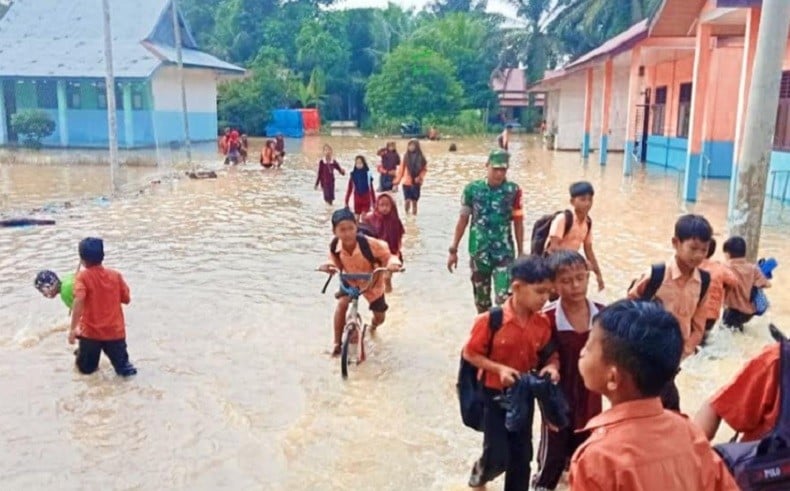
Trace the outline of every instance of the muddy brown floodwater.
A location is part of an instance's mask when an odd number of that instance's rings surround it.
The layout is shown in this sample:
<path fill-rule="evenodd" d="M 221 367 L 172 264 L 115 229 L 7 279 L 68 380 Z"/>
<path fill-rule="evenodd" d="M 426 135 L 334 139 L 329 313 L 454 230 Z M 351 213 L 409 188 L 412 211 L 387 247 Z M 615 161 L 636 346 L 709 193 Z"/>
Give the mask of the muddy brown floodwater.
<path fill-rule="evenodd" d="M 471 464 L 479 453 L 481 437 L 460 424 L 454 387 L 459 351 L 469 331 L 474 312 L 465 254 L 455 275 L 445 271 L 446 252 L 457 216 L 461 189 L 470 180 L 484 176 L 484 161 L 494 138 L 460 140 L 458 153 L 447 153 L 447 141 L 423 144 L 430 165 L 419 216 L 406 219 L 405 274 L 397 277 L 387 321 L 370 345 L 369 361 L 354 370 L 347 382 L 340 380 L 338 362 L 327 357 L 333 297 L 319 294 L 324 278 L 312 269 L 325 259 L 330 235 L 330 212 L 313 186 L 322 143 L 329 141 L 346 169 L 358 152 L 372 159 L 384 140 L 315 138 L 289 142 L 285 169 L 262 172 L 256 164 L 224 171 L 217 180 L 164 182 L 146 187 L 144 193 L 103 202 L 87 199 L 102 195 L 108 186 L 107 169 L 98 167 L 0 165 L 0 203 L 6 212 L 74 199 L 75 207 L 52 215 L 59 221 L 55 227 L 0 229 L 0 479 L 3 489 L 92 489 L 464 490 Z M 528 228 L 538 215 L 564 207 L 569 182 L 586 178 L 595 184 L 595 245 L 609 289 L 596 297 L 613 301 L 651 263 L 669 258 L 673 220 L 687 209 L 710 217 L 721 243 L 725 236 L 726 182 L 703 182 L 699 202 L 686 208 L 678 201 L 678 176 L 641 168 L 630 178 L 622 178 L 619 154 L 611 166 L 583 165 L 575 153 L 552 153 L 539 149 L 529 137 L 516 138 L 510 178 L 523 186 Z M 133 293 L 127 312 L 129 353 L 141 373 L 133 380 L 118 380 L 104 359 L 99 374 L 85 377 L 75 373 L 66 339 L 67 311 L 57 300 L 46 301 L 31 286 L 37 269 L 72 272 L 77 264 L 76 243 L 81 237 L 96 234 L 106 239 L 106 264 L 124 273 Z M 778 204 L 771 204 L 760 254 L 775 256 L 780 263 L 770 295 L 772 311 L 741 334 L 717 332 L 710 347 L 686 363 L 678 380 L 684 409 L 690 413 L 768 340 L 766 325 L 772 320 L 790 331 L 790 295 L 785 285 L 790 278 L 790 218 Z M 128 169 L 122 177 L 130 184 L 146 182 L 153 169 Z M 337 180 L 338 196 L 344 192 L 347 178 Z M 205 163 L 219 168 L 216 157 L 205 157 Z M 720 440 L 732 434 L 722 428 Z"/>

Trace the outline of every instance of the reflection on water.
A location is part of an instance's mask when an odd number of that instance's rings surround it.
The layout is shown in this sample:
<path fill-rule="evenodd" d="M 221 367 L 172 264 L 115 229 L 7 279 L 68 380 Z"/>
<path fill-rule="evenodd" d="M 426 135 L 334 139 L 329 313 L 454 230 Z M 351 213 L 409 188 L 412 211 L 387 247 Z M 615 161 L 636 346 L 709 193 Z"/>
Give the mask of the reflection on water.
<path fill-rule="evenodd" d="M 397 278 L 387 322 L 372 341 L 369 360 L 342 383 L 336 361 L 322 354 L 329 346 L 333 298 L 319 294 L 324 278 L 311 270 L 325 258 L 330 237 L 330 212 L 312 185 L 323 142 L 330 141 L 344 167 L 361 151 L 372 159 L 382 140 L 310 138 L 290 143 L 285 169 L 263 172 L 256 166 L 228 169 L 215 180 L 166 182 L 145 185 L 142 192 L 107 202 L 84 200 L 72 209 L 52 212 L 59 223 L 55 227 L 0 229 L 0 380 L 0 435 L 0 469 L 5 489 L 93 489 L 104 487 L 131 489 L 411 489 L 462 490 L 481 444 L 479 435 L 461 426 L 454 386 L 459 350 L 470 329 L 474 311 L 467 267 L 451 275 L 445 271 L 446 251 L 457 216 L 460 190 L 467 181 L 481 176 L 490 141 L 462 140 L 457 153 L 446 153 L 448 142 L 425 142 L 429 170 L 419 216 L 406 219 L 406 274 Z M 565 206 L 569 182 L 583 178 L 592 181 L 597 191 L 594 209 L 596 248 L 609 290 L 601 296 L 612 301 L 651 263 L 669 257 L 673 221 L 680 214 L 690 210 L 708 216 L 722 240 L 725 235 L 726 182 L 704 182 L 699 204 L 678 205 L 676 175 L 643 171 L 624 179 L 618 166 L 583 165 L 576 154 L 543 152 L 525 138 L 515 144 L 511 177 L 524 188 L 528 227 L 538 216 Z M 119 380 L 104 359 L 100 374 L 84 378 L 73 372 L 65 331 L 68 322 L 63 305 L 41 298 L 32 287 L 34 272 L 45 267 L 68 273 L 77 266 L 76 243 L 81 237 L 94 234 L 105 237 L 107 264 L 124 272 L 133 294 L 127 314 L 130 353 L 141 374 L 129 381 Z M 772 312 L 749 327 L 746 334 L 717 333 L 703 355 L 688 361 L 678 379 L 684 410 L 691 411 L 769 339 L 765 327 L 770 319 L 790 329 L 789 294 L 781 287 L 771 290 Z M 109 184 L 105 167 L 34 167 L 0 165 L 0 193 L 6 198 L 1 211 L 28 209 L 54 202 L 101 196 Z M 778 205 L 770 210 L 771 223 L 785 223 L 766 229 L 761 254 L 775 256 L 783 266 L 790 264 L 787 219 Z M 131 186 L 149 183 L 154 169 L 128 169 L 122 178 Z M 787 267 L 779 267 L 773 283 L 783 285 L 790 277 Z M 339 196 L 347 178 L 338 179 Z M 203 164 L 219 167 L 214 157 Z"/>

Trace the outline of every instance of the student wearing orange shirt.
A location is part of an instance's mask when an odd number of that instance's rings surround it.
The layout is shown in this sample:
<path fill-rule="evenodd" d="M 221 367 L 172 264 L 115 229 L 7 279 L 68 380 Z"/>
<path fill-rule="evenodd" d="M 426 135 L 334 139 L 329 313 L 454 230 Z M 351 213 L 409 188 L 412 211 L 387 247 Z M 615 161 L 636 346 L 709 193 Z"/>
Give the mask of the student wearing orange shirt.
<path fill-rule="evenodd" d="M 421 190 L 427 171 L 427 161 L 417 140 L 410 140 L 408 144 L 407 149 L 403 156 L 403 161 L 397 170 L 397 175 L 393 184 L 396 186 L 402 185 L 405 204 L 406 214 L 412 213 L 416 216 L 418 208 L 418 202 L 421 196 Z"/>
<path fill-rule="evenodd" d="M 611 408 L 591 420 L 586 427 L 592 434 L 579 448 L 572 458 L 570 479 L 571 491 L 625 490 L 634 491 L 738 491 L 736 483 L 699 428 L 682 415 L 663 409 L 659 395 L 678 369 L 683 351 L 684 342 L 677 319 L 655 303 L 624 300 L 608 306 L 596 318 L 588 341 L 581 353 L 579 368 L 587 388 L 606 397 L 611 402 Z"/>
<path fill-rule="evenodd" d="M 714 438 L 722 419 L 735 431 L 743 434 L 741 441 L 754 441 L 763 437 L 776 426 L 780 408 L 780 386 L 781 376 L 780 371 L 781 347 L 780 343 L 774 343 L 750 360 L 732 380 L 718 391 L 711 399 L 702 405 L 695 417 L 695 421 L 710 440 Z"/>
<path fill-rule="evenodd" d="M 727 292 L 724 302 L 725 308 L 722 318 L 723 324 L 728 327 L 743 330 L 743 325 L 749 322 L 756 313 L 751 298 L 752 288 L 770 288 L 770 283 L 757 265 L 746 260 L 747 244 L 742 237 L 735 236 L 728 239 L 723 245 L 723 250 L 728 260 L 728 265 L 737 279 L 737 284 Z"/>
<path fill-rule="evenodd" d="M 495 398 L 503 393 L 504 389 L 514 384 L 521 375 L 540 368 L 540 375 L 549 374 L 555 383 L 559 380 L 559 363 L 557 354 L 540 353 L 550 344 L 552 333 L 550 321 L 541 311 L 552 289 L 551 272 L 544 258 L 531 256 L 515 261 L 511 268 L 512 294 L 503 307 L 502 326 L 492 335 L 489 325 L 490 311 L 479 315 L 475 320 L 470 337 L 463 350 L 463 358 L 480 370 L 486 397 L 483 427 L 484 438 L 482 455 L 474 465 L 469 481 L 469 486 L 475 489 L 484 489 L 486 484 L 505 472 L 505 491 L 528 491 L 530 480 L 530 463 L 532 459 L 531 424 L 526 425 L 519 433 L 508 432 L 505 425 L 505 410 Z M 546 359 L 541 367 L 541 358 Z"/>
<path fill-rule="evenodd" d="M 716 239 L 711 239 L 707 257 L 700 266 L 700 269 L 706 271 L 710 274 L 710 284 L 706 300 L 704 306 L 706 313 L 706 320 L 705 327 L 706 333 L 713 329 L 720 316 L 726 290 L 734 288 L 737 284 L 737 278 L 728 266 L 720 262 L 711 259 L 715 252 L 717 245 Z"/>
<path fill-rule="evenodd" d="M 69 331 L 69 343 L 74 344 L 79 338 L 79 347 L 76 353 L 76 366 L 82 374 L 90 374 L 97 370 L 102 350 L 110 360 L 117 374 L 124 377 L 135 375 L 138 371 L 129 361 L 126 342 L 125 322 L 122 305 L 130 304 L 130 291 L 121 274 L 114 270 L 104 268 L 102 264 L 104 258 L 103 241 L 98 238 L 85 238 L 79 244 L 79 254 L 84 269 L 78 273 L 75 280 L 71 327 Z"/>

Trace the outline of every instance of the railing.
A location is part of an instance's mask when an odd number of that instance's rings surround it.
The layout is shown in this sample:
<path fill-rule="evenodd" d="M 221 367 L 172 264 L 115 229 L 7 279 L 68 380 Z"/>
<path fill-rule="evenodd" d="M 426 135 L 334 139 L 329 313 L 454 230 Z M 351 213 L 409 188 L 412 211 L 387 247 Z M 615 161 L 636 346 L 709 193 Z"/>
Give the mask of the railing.
<path fill-rule="evenodd" d="M 790 170 L 774 170 L 770 172 L 772 180 L 771 197 L 779 199 L 782 208 L 784 208 L 787 200 L 788 202 L 788 190 L 790 187 Z M 784 181 L 783 190 L 780 198 L 776 191 L 778 181 L 781 176 L 784 176 Z"/>

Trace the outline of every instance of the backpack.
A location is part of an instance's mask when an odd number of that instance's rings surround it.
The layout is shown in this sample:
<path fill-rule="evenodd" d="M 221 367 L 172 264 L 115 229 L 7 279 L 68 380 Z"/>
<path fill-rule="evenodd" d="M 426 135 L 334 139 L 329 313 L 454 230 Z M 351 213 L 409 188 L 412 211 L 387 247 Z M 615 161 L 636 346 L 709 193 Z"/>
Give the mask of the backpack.
<path fill-rule="evenodd" d="M 658 263 L 651 266 L 650 278 L 640 299 L 644 301 L 653 301 L 664 280 L 666 272 L 666 263 Z M 700 296 L 699 294 L 698 305 L 702 303 L 709 288 L 711 280 L 710 273 L 699 268 L 701 283 Z M 634 279 L 628 289 L 630 291 L 638 281 Z"/>
<path fill-rule="evenodd" d="M 380 263 L 373 254 L 368 241 L 368 238 L 378 238 L 375 230 L 372 226 L 362 223 L 364 224 L 358 224 L 357 241 L 359 247 L 362 254 L 374 268 L 378 267 Z M 342 266 L 342 263 L 340 259 L 340 254 L 336 252 L 338 241 L 339 239 L 335 236 L 330 243 L 330 252 L 333 256 L 338 264 Z"/>
<path fill-rule="evenodd" d="M 464 425 L 477 431 L 483 431 L 483 425 L 485 402 L 482 383 L 478 378 L 478 368 L 464 359 L 462 354 L 460 362 L 456 386 L 459 402 L 461 415 Z M 502 307 L 496 306 L 489 310 L 488 326 L 490 333 L 486 357 L 490 356 L 495 333 L 501 328 L 504 314 Z"/>
<path fill-rule="evenodd" d="M 461 354 L 456 386 L 462 420 L 464 425 L 482 433 L 485 408 L 485 401 L 483 384 L 478 377 L 479 369 L 464 359 Z M 502 326 L 504 314 L 502 307 L 494 305 L 489 311 L 488 327 L 490 332 L 486 357 L 490 357 L 495 334 Z M 557 351 L 557 340 L 553 338 L 539 351 L 539 366 L 544 366 L 552 354 Z"/>
<path fill-rule="evenodd" d="M 784 339 L 780 341 L 781 356 L 780 361 L 780 410 L 776 425 L 768 434 L 759 441 L 745 442 L 737 442 L 715 445 L 714 449 L 720 456 L 735 479 L 740 489 L 744 491 L 771 490 L 790 489 L 790 342 Z"/>
<path fill-rule="evenodd" d="M 567 209 L 542 216 L 534 223 L 531 238 L 531 254 L 536 255 L 544 255 L 546 243 L 548 239 L 552 222 L 559 214 L 564 214 L 565 220 L 564 236 L 568 234 L 573 225 L 574 217 L 573 212 Z M 590 233 L 592 226 L 592 221 L 591 217 L 587 216 L 588 234 Z"/>

